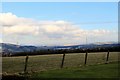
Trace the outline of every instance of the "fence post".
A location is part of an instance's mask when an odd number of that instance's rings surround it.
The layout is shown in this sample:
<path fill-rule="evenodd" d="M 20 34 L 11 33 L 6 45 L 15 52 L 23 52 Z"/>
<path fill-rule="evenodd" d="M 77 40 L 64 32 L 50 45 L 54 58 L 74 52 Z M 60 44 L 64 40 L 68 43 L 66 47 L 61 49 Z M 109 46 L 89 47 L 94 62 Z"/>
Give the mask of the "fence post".
<path fill-rule="evenodd" d="M 27 54 L 25 61 L 25 66 L 24 71 L 25 75 L 27 73 L 27 69 L 28 59 L 29 58 Z"/>
<path fill-rule="evenodd" d="M 109 49 L 107 53 L 106 63 L 108 63 L 109 57 Z"/>
<path fill-rule="evenodd" d="M 86 65 L 87 61 L 87 57 L 88 53 L 87 50 L 85 56 L 85 61 L 84 65 Z"/>
<path fill-rule="evenodd" d="M 62 63 L 61 64 L 61 68 L 63 68 L 65 56 L 65 53 L 63 53 Z"/>

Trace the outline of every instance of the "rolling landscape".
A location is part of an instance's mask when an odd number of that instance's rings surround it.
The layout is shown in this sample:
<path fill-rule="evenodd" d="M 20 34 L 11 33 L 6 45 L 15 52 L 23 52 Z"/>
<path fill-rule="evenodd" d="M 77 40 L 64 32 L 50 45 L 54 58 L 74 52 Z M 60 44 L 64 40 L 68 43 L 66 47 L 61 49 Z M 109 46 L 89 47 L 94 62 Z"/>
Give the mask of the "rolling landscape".
<path fill-rule="evenodd" d="M 29 57 L 27 65 L 27 78 L 28 80 L 35 79 L 40 79 L 44 78 L 47 79 L 52 78 L 50 79 L 59 78 L 65 79 L 68 78 L 101 78 L 118 78 L 118 73 L 116 69 L 118 69 L 118 65 L 119 61 L 118 57 L 120 48 L 119 44 L 114 43 L 110 44 L 106 44 L 88 45 L 67 46 L 62 46 L 42 47 L 28 46 L 24 46 L 9 44 L 5 44 L 1 43 L 3 44 L 3 49 L 4 51 L 7 50 L 7 52 L 4 52 L 2 60 L 3 61 L 2 66 L 3 66 L 2 71 L 3 75 L 3 79 L 6 79 L 7 77 L 13 79 L 13 77 L 16 77 L 16 79 L 20 78 L 22 79 L 26 79 L 25 75 L 24 77 L 24 72 L 26 55 L 30 55 L 29 56 Z M 85 62 L 84 64 L 86 48 L 88 51 L 89 49 L 87 61 L 86 65 Z M 63 53 L 65 53 L 66 54 L 64 64 L 62 69 L 61 67 L 61 62 L 62 64 Z M 107 50 L 110 49 L 111 49 L 109 53 L 109 61 L 106 61 L 107 54 Z M 41 49 L 46 54 L 41 53 Z M 59 52 L 59 50 L 64 50 L 61 52 Z M 6 55 L 9 53 L 11 53 L 11 55 Z M 100 68 L 102 68 L 105 70 L 100 70 Z M 38 50 L 36 55 L 35 51 Z M 110 64 L 105 64 L 106 62 Z M 112 71 L 113 71 L 113 73 L 109 73 Z M 102 48 L 105 48 L 103 51 Z M 74 52 L 77 50 L 77 53 Z M 85 48 L 85 51 L 82 50 L 84 50 Z M 16 52 L 19 51 L 21 52 Z M 53 53 L 50 52 L 52 51 Z M 105 72 L 104 74 L 102 73 Z M 99 48 L 99 52 L 98 50 Z M 100 50 L 101 48 L 101 52 Z M 24 53 L 25 55 L 23 55 Z M 66 50 L 68 51 L 65 51 Z M 70 52 L 72 53 L 69 53 Z M 96 70 L 93 70 L 94 69 Z"/>

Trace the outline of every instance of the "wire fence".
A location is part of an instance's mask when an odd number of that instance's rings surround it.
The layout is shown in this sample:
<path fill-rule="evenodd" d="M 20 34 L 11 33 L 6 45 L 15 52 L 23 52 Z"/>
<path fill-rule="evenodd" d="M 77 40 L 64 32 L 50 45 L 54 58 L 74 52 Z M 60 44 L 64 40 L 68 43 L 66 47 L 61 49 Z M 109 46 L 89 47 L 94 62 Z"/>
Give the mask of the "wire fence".
<path fill-rule="evenodd" d="M 73 67 L 77 67 L 89 65 L 100 64 L 107 63 L 111 62 L 118 61 L 118 55 L 120 52 L 103 52 L 89 53 L 85 52 L 87 53 L 75 53 L 67 54 L 69 53 L 59 54 L 43 55 L 31 56 L 27 56 L 11 57 L 3 57 L 2 60 L 3 61 L 2 68 L 3 66 L 2 70 L 3 74 L 7 74 L 11 73 L 9 74 L 16 73 L 24 73 L 28 72 L 31 73 L 40 71 L 44 71 L 54 69 L 68 68 Z"/>

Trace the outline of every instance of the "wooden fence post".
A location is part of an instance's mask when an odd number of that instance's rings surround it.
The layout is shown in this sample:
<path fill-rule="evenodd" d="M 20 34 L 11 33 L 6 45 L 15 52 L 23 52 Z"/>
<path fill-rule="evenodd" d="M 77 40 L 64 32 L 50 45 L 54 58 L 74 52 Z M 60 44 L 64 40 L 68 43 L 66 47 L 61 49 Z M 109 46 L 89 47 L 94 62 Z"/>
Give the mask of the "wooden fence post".
<path fill-rule="evenodd" d="M 109 57 L 109 50 L 108 50 L 106 59 L 106 63 L 108 63 Z"/>
<path fill-rule="evenodd" d="M 29 58 L 27 54 L 25 61 L 25 66 L 24 71 L 25 75 L 27 73 L 27 69 L 28 59 Z"/>
<path fill-rule="evenodd" d="M 65 56 L 65 53 L 63 53 L 62 63 L 61 64 L 61 68 L 63 68 Z"/>
<path fill-rule="evenodd" d="M 87 61 L 87 57 L 88 53 L 87 50 L 85 56 L 85 61 L 84 65 L 86 65 Z"/>

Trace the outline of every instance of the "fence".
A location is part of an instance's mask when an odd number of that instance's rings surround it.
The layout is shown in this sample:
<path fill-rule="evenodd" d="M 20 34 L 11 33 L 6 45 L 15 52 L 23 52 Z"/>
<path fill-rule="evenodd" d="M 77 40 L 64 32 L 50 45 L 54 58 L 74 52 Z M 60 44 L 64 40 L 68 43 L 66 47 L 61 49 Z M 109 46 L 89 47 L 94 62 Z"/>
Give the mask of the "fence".
<path fill-rule="evenodd" d="M 73 53 L 69 54 L 67 53 L 61 54 L 45 55 L 32 56 L 28 56 L 12 57 L 3 57 L 3 73 L 18 73 L 25 72 L 23 73 L 30 72 L 43 71 L 53 69 L 59 69 L 65 67 L 63 68 L 72 67 L 78 67 L 86 65 L 92 65 L 96 64 L 105 63 L 116 61 L 118 61 L 118 56 L 119 52 L 111 52 L 107 51 L 109 52 L 90 53 L 86 52 L 87 53 Z"/>

